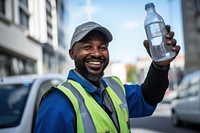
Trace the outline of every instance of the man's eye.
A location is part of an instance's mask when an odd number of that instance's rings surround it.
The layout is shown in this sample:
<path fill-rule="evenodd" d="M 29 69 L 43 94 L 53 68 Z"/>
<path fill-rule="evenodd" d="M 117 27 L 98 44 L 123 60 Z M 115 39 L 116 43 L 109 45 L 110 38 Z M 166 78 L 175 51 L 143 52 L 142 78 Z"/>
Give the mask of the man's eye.
<path fill-rule="evenodd" d="M 84 46 L 84 49 L 88 50 L 89 49 L 92 47 L 88 46 Z"/>
<path fill-rule="evenodd" d="M 101 50 L 105 51 L 106 49 L 107 51 L 107 47 L 101 47 Z"/>

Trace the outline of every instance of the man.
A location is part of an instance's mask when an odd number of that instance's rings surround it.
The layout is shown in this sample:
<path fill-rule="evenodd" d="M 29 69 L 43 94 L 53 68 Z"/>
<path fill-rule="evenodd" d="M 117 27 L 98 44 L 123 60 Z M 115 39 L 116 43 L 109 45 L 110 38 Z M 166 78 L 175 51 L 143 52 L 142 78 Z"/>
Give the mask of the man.
<path fill-rule="evenodd" d="M 104 71 L 109 62 L 109 57 L 108 44 L 112 39 L 111 33 L 104 27 L 94 22 L 87 22 L 77 27 L 72 37 L 69 53 L 70 57 L 74 60 L 75 65 L 75 69 L 69 71 L 69 74 L 67 80 L 56 87 L 51 89 L 45 96 L 40 106 L 36 121 L 35 132 L 40 133 L 56 133 L 60 132 L 65 133 L 73 133 L 77 132 L 82 133 L 93 133 L 97 132 L 104 133 L 108 132 L 113 133 L 121 132 L 122 133 L 130 132 L 129 122 L 129 118 L 149 116 L 153 113 L 156 108 L 156 105 L 161 101 L 168 86 L 168 73 L 170 62 L 175 58 L 161 62 L 152 62 L 146 78 L 143 84 L 139 85 L 123 85 L 117 77 L 103 77 Z M 167 45 L 173 46 L 172 49 L 177 55 L 180 49 L 180 46 L 176 46 L 176 40 L 173 39 L 174 33 L 170 31 L 170 26 L 165 26 L 168 32 L 166 36 L 167 40 Z M 144 44 L 149 54 L 149 43 L 145 39 Z"/>

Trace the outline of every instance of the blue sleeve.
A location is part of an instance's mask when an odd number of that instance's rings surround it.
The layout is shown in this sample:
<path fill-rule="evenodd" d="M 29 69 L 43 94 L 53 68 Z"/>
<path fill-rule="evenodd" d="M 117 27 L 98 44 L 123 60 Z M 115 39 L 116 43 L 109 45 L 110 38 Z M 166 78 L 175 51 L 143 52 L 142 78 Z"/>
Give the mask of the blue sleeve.
<path fill-rule="evenodd" d="M 36 124 L 35 126 L 34 133 L 75 133 L 76 131 L 76 124 L 75 115 L 72 104 L 64 94 L 58 90 L 53 90 L 42 102 L 39 109 L 36 120 Z"/>
<path fill-rule="evenodd" d="M 143 96 L 141 89 L 141 86 L 139 85 L 125 85 L 127 84 L 124 85 L 126 93 L 126 98 L 128 106 L 129 112 L 129 116 L 130 118 L 134 118 L 148 116 L 152 115 L 156 108 L 156 105 L 154 106 L 147 104 L 144 99 Z"/>

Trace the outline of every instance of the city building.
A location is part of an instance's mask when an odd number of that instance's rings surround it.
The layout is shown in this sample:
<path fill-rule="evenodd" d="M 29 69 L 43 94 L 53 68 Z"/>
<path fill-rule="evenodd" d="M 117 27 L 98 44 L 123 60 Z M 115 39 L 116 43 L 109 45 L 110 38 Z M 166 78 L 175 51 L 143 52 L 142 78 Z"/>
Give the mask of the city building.
<path fill-rule="evenodd" d="M 66 53 L 67 45 L 65 40 L 67 36 L 67 0 L 1 0 L 0 3 L 0 70 L 2 76 L 24 74 L 30 74 L 57 73 L 66 72 L 66 64 L 67 66 Z"/>
<path fill-rule="evenodd" d="M 126 83 L 126 65 L 124 63 L 120 62 L 110 62 L 106 69 L 105 70 L 105 76 L 113 76 L 113 75 L 118 77 L 123 83 Z"/>
<path fill-rule="evenodd" d="M 173 88 L 172 89 L 176 87 L 182 78 L 182 77 L 184 73 L 185 59 L 184 55 L 178 55 L 175 60 L 172 61 L 170 65 L 169 78 L 169 88 Z M 138 58 L 136 63 L 136 67 L 138 75 L 138 82 L 141 83 L 144 81 L 146 76 L 149 69 L 149 67 L 152 61 L 152 59 L 148 57 L 143 57 L 145 58 Z"/>
<path fill-rule="evenodd" d="M 182 0 L 182 7 L 183 25 L 184 40 L 185 54 L 185 72 L 186 74 L 200 69 L 200 40 L 199 36 L 200 34 L 200 0 Z"/>

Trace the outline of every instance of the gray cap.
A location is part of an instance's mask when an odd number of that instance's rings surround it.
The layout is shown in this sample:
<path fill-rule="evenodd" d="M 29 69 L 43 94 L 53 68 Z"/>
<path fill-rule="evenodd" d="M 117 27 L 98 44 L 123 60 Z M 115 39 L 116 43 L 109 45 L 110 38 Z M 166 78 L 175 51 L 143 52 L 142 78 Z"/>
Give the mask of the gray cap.
<path fill-rule="evenodd" d="M 112 35 L 109 30 L 97 23 L 93 22 L 89 21 L 91 22 L 87 22 L 80 25 L 76 27 L 76 28 L 73 34 L 70 45 L 70 48 L 72 48 L 76 42 L 77 42 L 84 38 L 89 32 L 93 30 L 97 30 L 103 33 L 105 36 L 108 42 L 112 41 Z"/>

